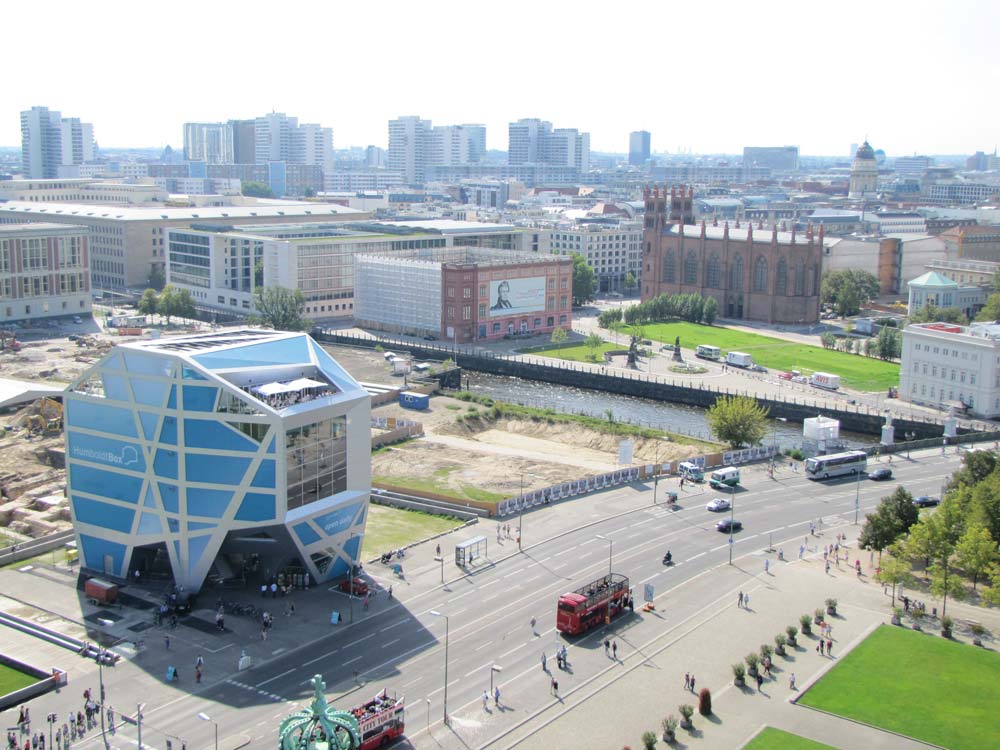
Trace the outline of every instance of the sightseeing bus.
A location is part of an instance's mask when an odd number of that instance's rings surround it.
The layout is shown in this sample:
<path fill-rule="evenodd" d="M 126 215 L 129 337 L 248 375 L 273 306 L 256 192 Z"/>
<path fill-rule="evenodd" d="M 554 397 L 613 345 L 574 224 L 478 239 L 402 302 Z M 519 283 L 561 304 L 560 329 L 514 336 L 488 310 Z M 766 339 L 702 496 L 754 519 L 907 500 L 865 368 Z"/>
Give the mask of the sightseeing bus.
<path fill-rule="evenodd" d="M 715 361 L 719 361 L 721 358 L 721 351 L 719 347 L 708 345 L 697 345 L 695 353 L 696 357 Z"/>
<path fill-rule="evenodd" d="M 805 460 L 805 471 L 808 478 L 815 480 L 824 479 L 854 473 L 862 473 L 866 472 L 867 454 L 863 451 L 857 450 L 811 458 Z"/>

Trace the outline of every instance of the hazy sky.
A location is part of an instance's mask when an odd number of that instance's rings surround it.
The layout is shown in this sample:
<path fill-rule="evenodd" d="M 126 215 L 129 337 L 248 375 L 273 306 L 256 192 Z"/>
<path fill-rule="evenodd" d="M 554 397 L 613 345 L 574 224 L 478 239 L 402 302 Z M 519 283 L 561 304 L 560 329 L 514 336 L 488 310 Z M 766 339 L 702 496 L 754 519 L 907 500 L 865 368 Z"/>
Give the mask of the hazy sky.
<path fill-rule="evenodd" d="M 485 123 L 489 148 L 507 149 L 507 123 L 522 117 L 537 117 L 590 132 L 593 150 L 625 151 L 630 130 L 650 130 L 654 151 L 737 152 L 745 145 L 798 144 L 804 154 L 847 154 L 849 144 L 867 138 L 889 154 L 991 152 L 1000 139 L 1000 4 L 997 0 L 790 2 L 781 1 L 605 2 L 539 0 L 390 2 L 213 0 L 152 2 L 93 2 L 4 3 L 0 15 L 3 25 L 3 80 L 0 84 L 0 145 L 20 145 L 19 112 L 39 104 L 94 123 L 97 140 L 103 147 L 182 145 L 181 123 L 253 117 L 273 109 L 334 128 L 335 147 L 387 145 L 387 119 L 413 113 L 439 124 Z"/>

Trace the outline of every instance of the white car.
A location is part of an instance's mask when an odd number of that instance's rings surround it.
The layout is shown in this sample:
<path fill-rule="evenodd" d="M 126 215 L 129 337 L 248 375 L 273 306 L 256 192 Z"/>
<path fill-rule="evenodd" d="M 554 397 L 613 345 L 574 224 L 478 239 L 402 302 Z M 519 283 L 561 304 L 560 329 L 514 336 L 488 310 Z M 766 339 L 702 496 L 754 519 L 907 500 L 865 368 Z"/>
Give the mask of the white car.
<path fill-rule="evenodd" d="M 725 511 L 730 509 L 730 500 L 723 498 L 716 498 L 707 504 L 706 508 L 708 511 L 717 512 Z"/>

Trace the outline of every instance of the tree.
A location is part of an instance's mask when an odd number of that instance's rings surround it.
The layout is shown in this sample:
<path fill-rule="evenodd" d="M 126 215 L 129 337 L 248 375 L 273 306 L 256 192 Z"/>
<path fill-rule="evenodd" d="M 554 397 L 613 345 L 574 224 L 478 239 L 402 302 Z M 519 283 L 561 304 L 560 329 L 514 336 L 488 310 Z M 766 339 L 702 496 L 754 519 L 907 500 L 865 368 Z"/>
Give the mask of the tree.
<path fill-rule="evenodd" d="M 262 260 L 258 260 L 255 264 L 254 269 L 254 286 L 255 288 L 264 286 L 264 266 Z"/>
<path fill-rule="evenodd" d="M 947 600 L 949 596 L 953 599 L 961 601 L 966 597 L 967 591 L 959 576 L 955 575 L 947 559 L 942 562 L 933 564 L 930 569 L 930 590 L 932 594 L 942 599 L 942 619 L 946 614 Z"/>
<path fill-rule="evenodd" d="M 595 290 L 595 274 L 593 270 L 586 262 L 584 256 L 578 253 L 572 253 L 573 271 L 572 287 L 573 305 L 577 306 L 593 299 Z"/>
<path fill-rule="evenodd" d="M 160 264 L 154 264 L 151 269 L 147 282 L 149 287 L 157 291 L 162 290 L 166 282 L 164 267 Z"/>
<path fill-rule="evenodd" d="M 158 300 L 157 291 L 153 288 L 149 288 L 144 291 L 137 305 L 137 310 L 140 314 L 151 315 L 157 312 Z"/>
<path fill-rule="evenodd" d="M 895 606 L 896 587 L 908 582 L 911 578 L 910 565 L 903 557 L 899 552 L 898 547 L 891 547 L 889 555 L 880 560 L 879 570 L 876 574 L 876 580 L 884 585 L 892 585 L 892 602 L 891 606 Z"/>
<path fill-rule="evenodd" d="M 179 290 L 169 283 L 160 293 L 157 299 L 156 312 L 165 317 L 168 325 L 171 323 L 171 317 L 182 314 L 180 310 L 180 298 L 178 295 Z M 190 296 L 188 292 L 187 299 L 190 303 Z"/>
<path fill-rule="evenodd" d="M 991 536 L 989 531 L 984 525 L 973 523 L 968 525 L 965 532 L 959 540 L 956 546 L 956 561 L 958 565 L 966 574 L 971 576 L 973 581 L 973 590 L 975 590 L 980 577 L 990 569 L 997 560 L 998 544 Z"/>
<path fill-rule="evenodd" d="M 934 305 L 928 305 L 915 313 L 909 317 L 909 324 L 919 323 L 944 322 L 964 325 L 969 322 L 963 311 L 958 308 L 941 308 Z"/>
<path fill-rule="evenodd" d="M 724 397 L 718 397 L 707 413 L 707 418 L 711 432 L 718 439 L 731 444 L 735 449 L 746 445 L 760 445 L 767 433 L 767 423 L 768 409 L 760 405 L 755 399 L 744 396 Z"/>
<path fill-rule="evenodd" d="M 624 286 L 627 291 L 633 289 L 637 286 L 636 277 L 630 270 L 626 275 L 624 282 Z"/>
<path fill-rule="evenodd" d="M 832 304 L 840 316 L 854 315 L 860 310 L 860 306 L 877 297 L 880 292 L 880 284 L 877 277 L 870 273 L 859 269 L 843 269 L 834 271 L 828 271 L 823 277 L 821 285 L 821 298 L 823 303 Z"/>
<path fill-rule="evenodd" d="M 567 332 L 564 329 L 557 327 L 552 332 L 550 336 L 550 342 L 557 346 L 561 346 L 567 340 L 568 336 Z"/>
<path fill-rule="evenodd" d="M 241 191 L 244 196 L 252 197 L 273 198 L 275 193 L 264 183 L 255 181 L 243 181 L 241 184 Z"/>
<path fill-rule="evenodd" d="M 902 339 L 901 332 L 888 326 L 883 326 L 879 332 L 876 341 L 879 357 L 884 360 L 889 360 L 899 358 L 901 351 Z"/>
<path fill-rule="evenodd" d="M 995 606 L 1000 606 L 1000 566 L 995 566 L 989 570 L 990 586 L 986 588 L 982 591 L 982 596 L 983 600 Z"/>
<path fill-rule="evenodd" d="M 834 349 L 837 344 L 837 339 L 835 335 L 831 332 L 827 331 L 821 335 L 821 342 L 822 346 L 826 349 Z"/>
<path fill-rule="evenodd" d="M 718 301 L 713 297 L 708 297 L 704 302 L 702 313 L 702 320 L 706 325 L 711 326 L 717 318 L 718 312 Z"/>
<path fill-rule="evenodd" d="M 618 307 L 613 307 L 601 312 L 598 317 L 598 323 L 600 327 L 611 330 L 615 330 L 615 324 L 622 322 L 622 308 Z"/>
<path fill-rule="evenodd" d="M 591 333 L 586 338 L 584 342 L 585 346 L 590 350 L 590 358 L 596 361 L 597 351 L 601 346 L 604 343 L 602 337 L 596 333 Z"/>
<path fill-rule="evenodd" d="M 976 316 L 976 321 L 993 321 L 1000 320 L 1000 292 L 996 292 L 989 296 L 984 306 Z"/>
<path fill-rule="evenodd" d="M 881 553 L 909 530 L 919 520 L 919 512 L 913 504 L 913 496 L 904 487 L 897 487 L 892 494 L 882 499 L 875 513 L 868 514 L 859 541 L 860 545 L 877 550 Z"/>
<path fill-rule="evenodd" d="M 306 321 L 303 316 L 305 301 L 301 290 L 277 286 L 257 287 L 254 293 L 256 313 L 250 318 L 252 322 L 270 327 L 276 330 L 299 331 L 306 327 Z"/>

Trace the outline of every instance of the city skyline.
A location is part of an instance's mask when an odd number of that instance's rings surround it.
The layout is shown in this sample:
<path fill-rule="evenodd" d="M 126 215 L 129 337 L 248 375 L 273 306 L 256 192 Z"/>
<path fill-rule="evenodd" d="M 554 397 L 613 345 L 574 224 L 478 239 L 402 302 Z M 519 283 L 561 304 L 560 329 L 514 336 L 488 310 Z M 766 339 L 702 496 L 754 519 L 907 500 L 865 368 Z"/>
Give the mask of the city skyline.
<path fill-rule="evenodd" d="M 744 146 L 798 144 L 802 154 L 846 155 L 850 144 L 866 138 L 890 155 L 989 153 L 1000 140 L 1000 107 L 982 84 L 1000 77 L 1000 60 L 988 37 L 1000 20 L 1000 8 L 981 0 L 962 0 L 943 15 L 928 5 L 843 3 L 835 14 L 804 11 L 797 4 L 776 0 L 766 12 L 732 3 L 713 6 L 712 15 L 691 8 L 639 7 L 633 14 L 594 25 L 607 6 L 586 3 L 571 16 L 554 7 L 512 3 L 506 13 L 480 20 L 489 31 L 474 38 L 486 65 L 457 65 L 455 53 L 469 36 L 464 6 L 449 1 L 436 4 L 432 31 L 411 34 L 430 21 L 427 8 L 390 2 L 375 16 L 356 7 L 338 7 L 329 20 L 352 33 L 332 33 L 326 24 L 305 24 L 301 16 L 268 17 L 268 49 L 295 49 L 295 60 L 281 63 L 250 50 L 220 78 L 212 61 L 192 70 L 176 60 L 194 59 L 202 36 L 190 33 L 188 8 L 198 7 L 199 30 L 239 38 L 268 6 L 250 4 L 250 12 L 232 13 L 228 2 L 198 6 L 183 1 L 172 15 L 159 17 L 149 34 L 169 42 L 170 64 L 124 64 L 102 79 L 99 65 L 83 87 L 66 70 L 86 67 L 96 33 L 111 38 L 133 32 L 134 5 L 102 2 L 98 15 L 76 5 L 57 3 L 62 23 L 45 27 L 47 57 L 34 58 L 30 74 L 7 81 L 0 111 L 0 145 L 15 147 L 20 142 L 19 113 L 36 105 L 71 113 L 93 126 L 104 147 L 181 147 L 183 123 L 255 118 L 273 110 L 332 128 L 335 148 L 387 146 L 387 121 L 412 114 L 439 124 L 484 123 L 488 150 L 507 150 L 507 124 L 523 118 L 541 118 L 590 133 L 592 151 L 625 153 L 632 131 L 650 131 L 656 152 L 741 153 Z M 10 28 L 29 28 L 38 17 L 26 5 L 4 9 Z M 8 41 L 8 59 L 27 59 L 36 40 L 20 33 Z M 962 102 L 962 118 L 927 117 L 936 100 L 946 112 L 948 100 Z M 577 44 L 600 28 L 601 37 L 590 58 Z M 896 74 L 884 52 L 889 39 L 902 68 Z M 393 21 L 383 28 L 373 26 L 374 17 Z M 748 60 L 759 73 L 747 80 Z M 521 61 L 514 55 L 521 49 L 532 51 Z"/>

